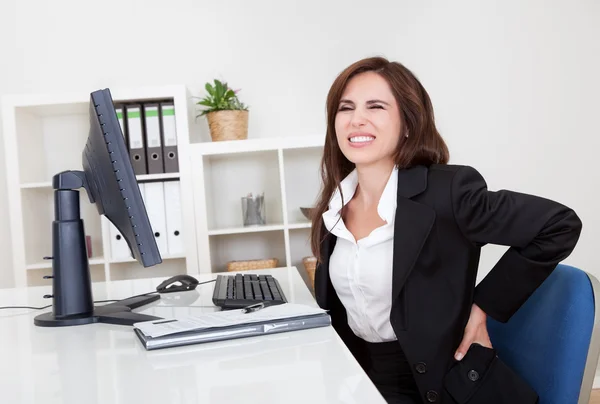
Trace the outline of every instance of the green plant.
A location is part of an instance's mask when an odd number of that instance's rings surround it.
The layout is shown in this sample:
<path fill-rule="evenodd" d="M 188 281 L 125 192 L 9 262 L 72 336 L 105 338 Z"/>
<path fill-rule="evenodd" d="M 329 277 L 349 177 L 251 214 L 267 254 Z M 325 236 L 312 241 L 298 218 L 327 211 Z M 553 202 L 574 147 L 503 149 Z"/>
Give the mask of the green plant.
<path fill-rule="evenodd" d="M 206 83 L 205 88 L 208 94 L 196 103 L 208 108 L 203 109 L 199 116 L 203 116 L 211 112 L 225 110 L 248 110 L 247 106 L 239 100 L 237 94 L 240 90 L 233 90 L 229 88 L 227 84 L 216 79 L 215 78 L 213 84 L 209 83 Z"/>

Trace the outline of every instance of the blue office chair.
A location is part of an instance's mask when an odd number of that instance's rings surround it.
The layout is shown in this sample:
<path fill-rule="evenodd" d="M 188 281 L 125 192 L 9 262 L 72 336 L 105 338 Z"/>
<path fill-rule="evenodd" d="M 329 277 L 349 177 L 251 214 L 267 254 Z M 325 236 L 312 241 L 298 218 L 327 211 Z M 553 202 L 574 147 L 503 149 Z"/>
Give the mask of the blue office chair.
<path fill-rule="evenodd" d="M 488 331 L 493 345 L 501 359 L 530 384 L 540 397 L 539 404 L 588 404 L 600 353 L 599 325 L 600 313 L 600 300 L 594 297 L 600 295 L 600 284 L 595 277 L 575 267 L 559 264 L 545 281 L 507 323 L 500 323 L 488 317 Z"/>

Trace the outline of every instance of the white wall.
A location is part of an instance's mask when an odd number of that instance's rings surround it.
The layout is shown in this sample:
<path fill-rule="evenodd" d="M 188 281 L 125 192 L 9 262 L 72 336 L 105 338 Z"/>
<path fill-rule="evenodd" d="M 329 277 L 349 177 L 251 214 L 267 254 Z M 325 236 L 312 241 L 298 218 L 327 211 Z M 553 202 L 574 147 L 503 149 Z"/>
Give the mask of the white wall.
<path fill-rule="evenodd" d="M 432 97 L 441 131 L 450 145 L 453 163 L 473 164 L 487 177 L 491 189 L 508 188 L 542 195 L 562 201 L 576 209 L 585 224 L 581 240 L 569 262 L 600 275 L 600 267 L 595 255 L 600 237 L 600 215 L 597 205 L 600 176 L 595 160 L 600 144 L 597 122 L 600 88 L 600 2 L 592 0 L 562 1 L 412 1 L 284 1 L 110 0 L 94 3 L 72 0 L 1 0 L 0 15 L 0 94 L 94 90 L 101 87 L 185 83 L 202 87 L 205 82 L 219 77 L 242 89 L 241 100 L 251 105 L 250 137 L 262 137 L 310 134 L 323 132 L 325 95 L 335 75 L 346 65 L 364 56 L 381 55 L 403 62 L 419 76 Z M 10 262 L 8 221 L 5 215 L 0 222 L 0 257 Z M 485 248 L 481 274 L 486 273 L 503 248 Z M 0 212 L 6 208 L 6 180 L 0 175 Z M 0 271 L 0 287 L 13 283 L 6 271 Z M 4 164 L 4 150 L 0 143 L 0 164 Z"/>

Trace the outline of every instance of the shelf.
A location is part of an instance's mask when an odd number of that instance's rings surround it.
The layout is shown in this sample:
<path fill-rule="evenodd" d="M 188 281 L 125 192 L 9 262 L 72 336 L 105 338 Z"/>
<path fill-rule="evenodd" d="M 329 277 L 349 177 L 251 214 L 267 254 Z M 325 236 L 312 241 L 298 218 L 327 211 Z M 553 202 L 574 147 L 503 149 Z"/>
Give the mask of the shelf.
<path fill-rule="evenodd" d="M 46 182 L 34 182 L 21 184 L 20 187 L 23 189 L 31 189 L 48 188 L 52 188 L 52 184 L 51 180 Z"/>
<path fill-rule="evenodd" d="M 90 91 L 79 91 L 75 92 L 69 92 L 38 94 L 20 94 L 6 95 L 3 100 L 7 103 L 17 108 L 25 108 L 37 115 L 44 116 L 59 115 L 76 111 L 87 112 L 90 95 Z M 146 100 L 165 99 L 172 98 L 182 90 L 182 86 L 178 85 L 168 85 L 166 86 L 148 86 L 133 88 L 111 88 L 111 94 L 114 101 L 119 102 Z"/>
<path fill-rule="evenodd" d="M 283 150 L 283 161 L 288 222 L 291 223 L 303 223 L 308 220 L 302 213 L 300 207 L 311 207 L 315 205 L 319 190 L 321 181 L 319 169 L 322 155 L 322 147 L 309 147 L 311 148 Z"/>
<path fill-rule="evenodd" d="M 142 175 L 136 176 L 137 181 L 140 182 L 156 181 L 174 179 L 180 179 L 180 173 L 165 173 L 163 174 L 156 174 Z M 36 182 L 24 183 L 20 185 L 21 189 L 31 189 L 48 188 L 52 188 L 53 186 L 51 181 L 47 181 L 43 182 Z"/>
<path fill-rule="evenodd" d="M 52 260 L 47 260 L 49 261 L 33 264 L 27 265 L 25 269 L 30 270 L 45 269 L 52 268 Z M 103 265 L 105 261 L 104 262 L 104 258 L 100 257 L 98 258 L 90 258 L 89 260 L 89 264 L 90 266 L 95 265 Z"/>
<path fill-rule="evenodd" d="M 110 264 L 125 263 L 135 263 L 138 261 L 133 258 L 129 258 L 127 259 L 122 259 L 110 260 L 109 262 Z M 174 255 L 172 256 L 160 256 L 164 263 L 164 261 L 180 259 L 185 258 L 185 255 Z"/>
<path fill-rule="evenodd" d="M 308 136 L 295 137 L 253 138 L 242 140 L 190 144 L 189 153 L 191 171 L 197 173 L 194 182 L 194 189 L 197 220 L 197 243 L 198 265 L 202 272 L 217 272 L 225 270 L 228 261 L 273 258 L 279 258 L 279 265 L 292 265 L 292 255 L 297 266 L 303 257 L 296 254 L 310 255 L 310 249 L 293 247 L 289 242 L 292 236 L 292 244 L 308 238 L 312 224 L 304 215 L 300 208 L 314 206 L 320 187 L 320 165 L 325 136 Z M 243 225 L 241 198 L 250 193 L 264 193 L 265 197 L 266 225 L 249 227 Z M 299 251 L 291 253 L 291 247 Z"/>
<path fill-rule="evenodd" d="M 81 156 L 89 137 L 90 125 L 90 91 L 84 90 L 70 93 L 6 95 L 2 97 L 2 129 L 5 146 L 6 169 L 4 175 L 7 183 L 9 212 L 6 217 L 11 227 L 13 261 L 8 270 L 13 270 L 14 286 L 49 284 L 41 278 L 52 270 L 52 260 L 44 261 L 42 257 L 52 255 L 52 226 L 55 217 L 53 179 L 56 174 L 69 170 L 83 171 Z M 90 266 L 93 281 L 145 277 L 149 275 L 162 277 L 177 273 L 194 273 L 198 271 L 196 218 L 194 210 L 195 203 L 192 192 L 189 154 L 190 126 L 193 120 L 189 89 L 182 85 L 168 86 L 148 86 L 133 88 L 110 88 L 114 103 L 172 101 L 175 107 L 175 123 L 179 161 L 179 172 L 135 176 L 139 183 L 180 181 L 182 223 L 181 234 L 185 235 L 183 250 L 172 250 L 174 255 L 163 256 L 163 264 L 150 268 L 144 268 L 132 258 L 111 259 L 111 239 L 110 228 L 103 222 L 96 205 L 90 203 L 84 190 L 80 189 L 80 207 L 86 236 L 91 237 Z M 238 223 L 232 223 L 220 228 L 235 228 Z M 281 216 L 279 221 L 272 223 L 284 223 Z"/>
<path fill-rule="evenodd" d="M 52 117 L 75 114 L 87 114 L 89 110 L 88 100 L 84 99 L 79 102 L 74 99 L 68 100 L 64 100 L 61 102 L 44 105 L 34 100 L 27 100 L 21 105 L 17 105 L 17 110 L 25 111 L 27 113 L 40 118 L 45 118 Z"/>
<path fill-rule="evenodd" d="M 256 226 L 239 227 L 231 228 L 219 229 L 209 230 L 208 234 L 212 236 L 215 235 L 240 234 L 247 233 L 253 233 L 274 231 L 283 230 L 285 225 L 258 225 Z"/>
<path fill-rule="evenodd" d="M 298 137 L 287 137 L 283 136 L 279 137 L 261 138 L 213 142 L 207 142 L 197 143 L 190 145 L 190 149 L 193 154 L 205 156 L 216 155 L 224 155 L 242 153 L 248 153 L 270 151 L 275 151 L 281 149 L 297 149 L 318 147 L 322 147 L 325 137 L 322 135 L 310 135 Z"/>
<path fill-rule="evenodd" d="M 301 229 L 310 228 L 312 227 L 312 223 L 310 222 L 300 222 L 298 223 L 292 223 L 287 226 L 288 229 Z"/>
<path fill-rule="evenodd" d="M 20 182 L 24 184 L 48 182 L 54 174 L 67 170 L 82 170 L 81 152 L 73 153 L 66 151 L 73 150 L 83 151 L 89 132 L 89 115 L 87 111 L 74 107 L 70 109 L 61 109 L 60 114 L 40 115 L 35 113 L 35 109 L 27 108 L 17 108 L 15 112 L 15 120 L 16 130 L 19 135 L 17 146 Z"/>
<path fill-rule="evenodd" d="M 52 104 L 51 98 L 42 96 L 38 97 L 16 97 L 7 99 L 14 104 L 15 130 L 18 134 L 17 148 L 19 167 L 19 180 L 21 188 L 28 188 L 51 187 L 51 180 L 54 175 L 65 170 L 82 170 L 82 162 L 81 153 L 87 141 L 90 126 L 89 111 L 89 92 L 86 97 L 84 94 L 72 95 L 68 97 L 56 97 L 58 103 Z M 161 179 L 179 178 L 179 173 L 169 174 L 146 175 L 137 177 L 141 181 Z M 162 97 L 150 97 L 147 99 L 173 99 L 173 95 Z M 113 98 L 115 103 L 122 102 L 113 91 Z M 115 92 L 126 96 L 129 92 Z M 139 101 L 145 100 L 140 97 Z"/>
<path fill-rule="evenodd" d="M 244 228 L 242 213 L 242 205 L 241 198 L 250 194 L 254 195 L 264 193 L 265 213 L 267 226 L 273 225 L 278 226 L 283 222 L 282 195 L 280 185 L 278 155 L 276 151 L 259 151 L 261 152 L 243 153 L 235 155 L 223 155 L 198 157 L 203 159 L 204 176 L 206 189 L 205 194 L 207 229 L 219 233 L 219 229 L 235 229 Z"/>
<path fill-rule="evenodd" d="M 164 173 L 162 174 L 152 174 L 142 175 L 136 176 L 138 182 L 155 181 L 164 180 L 175 179 L 179 179 L 181 174 L 177 173 Z"/>
<path fill-rule="evenodd" d="M 258 233 L 219 235 L 213 236 L 209 239 L 212 272 L 219 272 L 226 271 L 226 266 L 229 261 L 274 258 L 279 260 L 278 266 L 286 266 L 286 259 L 284 237 L 283 231 L 272 231 Z"/>

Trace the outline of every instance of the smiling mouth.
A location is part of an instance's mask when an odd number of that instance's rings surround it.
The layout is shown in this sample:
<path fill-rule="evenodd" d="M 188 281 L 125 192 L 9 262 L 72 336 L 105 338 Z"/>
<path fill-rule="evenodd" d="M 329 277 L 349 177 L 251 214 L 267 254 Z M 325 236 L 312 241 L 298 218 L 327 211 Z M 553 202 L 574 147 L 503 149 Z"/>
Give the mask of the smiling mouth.
<path fill-rule="evenodd" d="M 373 141 L 375 138 L 374 136 L 368 135 L 362 135 L 358 136 L 354 136 L 349 138 L 349 141 L 352 143 L 365 143 Z"/>

